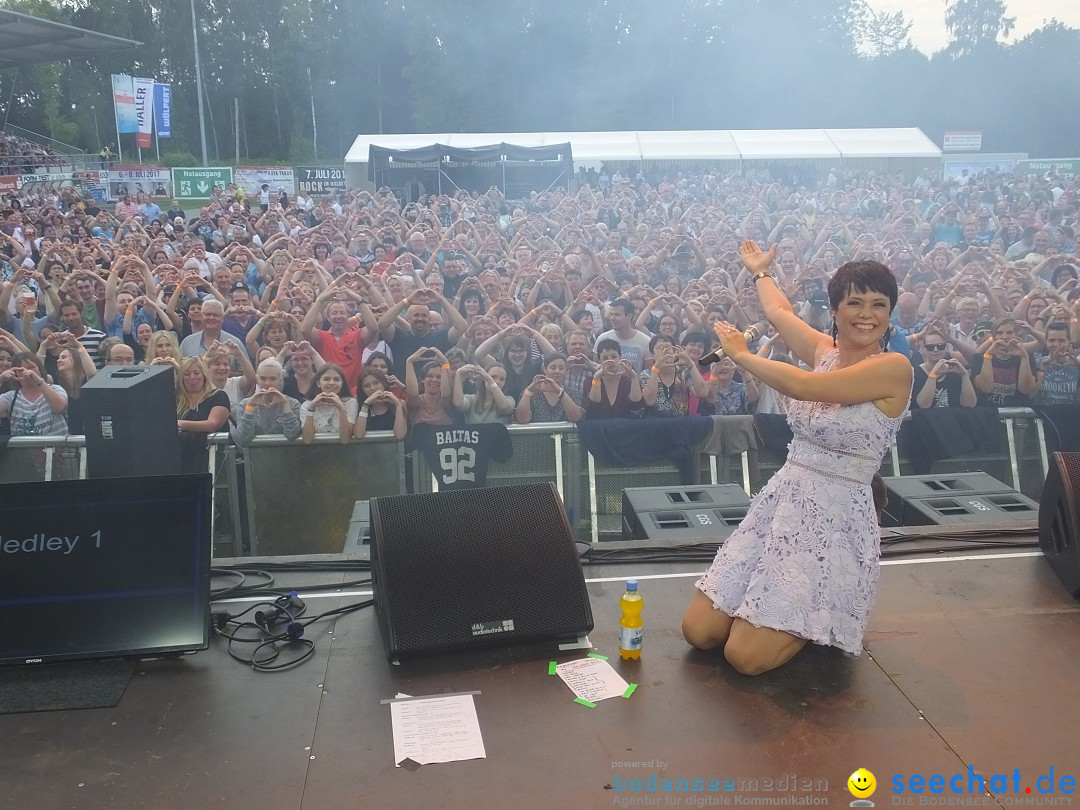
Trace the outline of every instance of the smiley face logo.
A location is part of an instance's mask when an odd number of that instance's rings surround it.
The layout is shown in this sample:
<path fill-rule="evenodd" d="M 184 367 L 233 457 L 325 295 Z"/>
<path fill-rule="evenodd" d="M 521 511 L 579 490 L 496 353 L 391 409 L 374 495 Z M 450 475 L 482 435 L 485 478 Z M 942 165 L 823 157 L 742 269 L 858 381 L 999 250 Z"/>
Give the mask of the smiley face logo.
<path fill-rule="evenodd" d="M 864 768 L 860 768 L 850 775 L 848 782 L 848 789 L 853 796 L 858 799 L 865 799 L 871 796 L 876 790 L 876 779 L 873 773 Z"/>

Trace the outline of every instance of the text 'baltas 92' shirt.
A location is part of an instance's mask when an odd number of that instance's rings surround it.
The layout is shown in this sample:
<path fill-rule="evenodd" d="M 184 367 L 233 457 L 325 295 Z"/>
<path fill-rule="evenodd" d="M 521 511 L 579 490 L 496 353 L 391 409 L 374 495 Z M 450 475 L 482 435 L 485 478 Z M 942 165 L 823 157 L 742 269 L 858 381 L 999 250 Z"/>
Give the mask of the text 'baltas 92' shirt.
<path fill-rule="evenodd" d="M 411 439 L 411 448 L 422 452 L 443 491 L 484 486 L 490 461 L 505 462 L 513 455 L 513 447 L 506 426 L 500 423 L 480 424 L 465 426 L 444 426 L 420 423 L 414 427 Z"/>

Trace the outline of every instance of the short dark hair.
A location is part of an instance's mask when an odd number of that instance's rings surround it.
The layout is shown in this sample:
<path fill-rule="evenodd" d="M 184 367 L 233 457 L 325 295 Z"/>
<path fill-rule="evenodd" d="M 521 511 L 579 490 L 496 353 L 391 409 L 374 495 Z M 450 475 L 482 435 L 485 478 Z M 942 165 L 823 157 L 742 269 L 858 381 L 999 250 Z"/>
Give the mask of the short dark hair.
<path fill-rule="evenodd" d="M 610 306 L 623 309 L 625 315 L 632 316 L 637 315 L 637 311 L 633 301 L 623 298 L 618 298 L 610 303 Z"/>
<path fill-rule="evenodd" d="M 828 284 L 828 291 L 831 308 L 835 311 L 843 299 L 854 290 L 862 293 L 876 292 L 886 296 L 890 303 L 890 311 L 895 307 L 899 293 L 895 277 L 888 267 L 878 261 L 870 260 L 860 260 L 846 263 L 837 269 Z"/>
<path fill-rule="evenodd" d="M 702 344 L 706 349 L 709 348 L 712 342 L 707 334 L 703 331 L 690 331 L 685 334 L 681 341 L 680 345 L 684 347 L 692 343 Z"/>
<path fill-rule="evenodd" d="M 621 358 L 622 352 L 621 344 L 614 339 L 606 338 L 598 342 L 596 346 L 596 354 L 598 357 L 601 352 L 613 350 L 617 351 Z"/>
<path fill-rule="evenodd" d="M 655 347 L 660 343 L 666 343 L 673 346 L 677 345 L 676 341 L 670 337 L 659 334 L 655 334 L 651 339 L 648 347 L 650 352 L 655 352 Z"/>

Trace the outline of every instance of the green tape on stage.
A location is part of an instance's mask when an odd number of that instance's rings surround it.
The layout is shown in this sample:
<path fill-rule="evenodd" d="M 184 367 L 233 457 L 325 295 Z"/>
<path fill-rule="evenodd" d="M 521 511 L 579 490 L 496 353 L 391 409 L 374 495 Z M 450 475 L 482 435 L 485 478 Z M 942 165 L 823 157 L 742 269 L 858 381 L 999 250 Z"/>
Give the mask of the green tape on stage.
<path fill-rule="evenodd" d="M 580 704 L 589 708 L 596 708 L 596 704 L 592 702 L 586 700 L 582 698 L 576 698 L 574 702 Z"/>
<path fill-rule="evenodd" d="M 551 661 L 549 663 L 548 674 L 553 675 L 557 674 L 556 666 L 557 668 L 557 662 Z"/>
<path fill-rule="evenodd" d="M 595 653 L 590 653 L 586 656 L 593 658 L 606 661 L 608 657 L 601 654 Z"/>
<path fill-rule="evenodd" d="M 631 683 L 624 692 L 622 696 L 625 698 L 628 698 L 635 692 L 638 687 L 637 683 Z"/>

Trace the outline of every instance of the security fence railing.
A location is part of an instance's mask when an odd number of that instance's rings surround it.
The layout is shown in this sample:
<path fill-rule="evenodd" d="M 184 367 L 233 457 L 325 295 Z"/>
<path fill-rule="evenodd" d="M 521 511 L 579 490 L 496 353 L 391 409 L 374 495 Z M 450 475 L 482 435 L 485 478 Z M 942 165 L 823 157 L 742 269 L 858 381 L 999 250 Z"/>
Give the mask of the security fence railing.
<path fill-rule="evenodd" d="M 215 555 L 224 556 L 334 553 L 342 550 L 355 502 L 385 495 L 432 492 L 438 484 L 422 453 L 405 453 L 405 446 L 389 432 L 371 432 L 364 440 L 342 445 L 335 437 L 317 437 L 311 446 L 277 437 L 258 437 L 249 448 L 237 448 L 226 433 L 211 436 L 209 471 L 213 474 L 215 498 L 214 521 Z M 621 530 L 622 490 L 631 487 L 680 485 L 684 480 L 675 462 L 664 460 L 628 467 L 601 462 L 584 448 L 577 428 L 568 422 L 510 426 L 513 455 L 505 463 L 491 462 L 487 477 L 487 486 L 552 481 L 561 495 L 570 521 L 580 540 L 593 542 L 618 536 Z M 1049 465 L 1042 420 L 1027 408 L 1000 408 L 1001 452 L 960 455 L 935 462 L 933 473 L 984 471 L 1038 501 Z M 86 449 L 84 436 L 57 438 L 13 437 L 0 452 L 0 483 L 86 478 Z M 761 449 L 729 455 L 711 455 L 697 450 L 691 460 L 695 483 L 737 483 L 751 494 L 758 491 L 783 462 L 783 453 Z M 895 446 L 882 465 L 883 476 L 912 473 L 912 463 Z"/>

